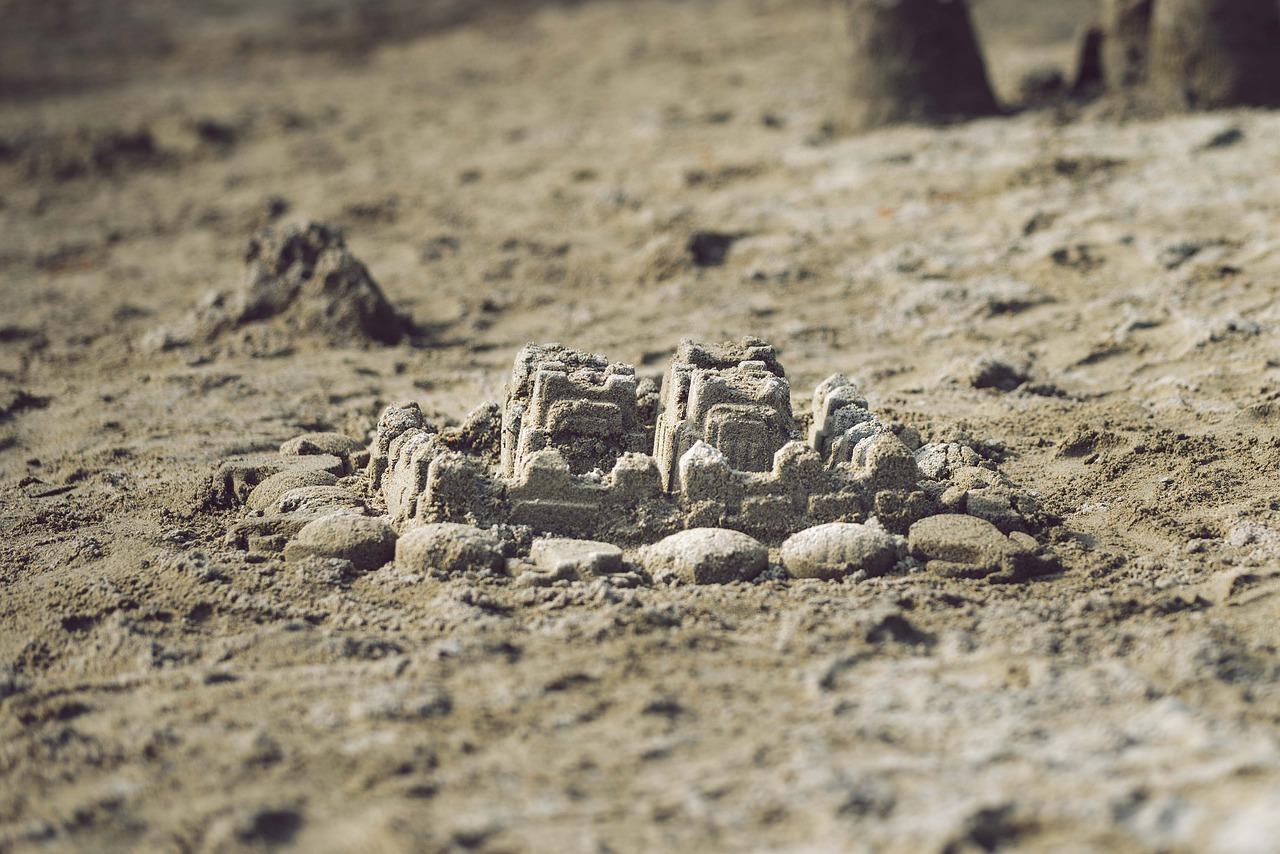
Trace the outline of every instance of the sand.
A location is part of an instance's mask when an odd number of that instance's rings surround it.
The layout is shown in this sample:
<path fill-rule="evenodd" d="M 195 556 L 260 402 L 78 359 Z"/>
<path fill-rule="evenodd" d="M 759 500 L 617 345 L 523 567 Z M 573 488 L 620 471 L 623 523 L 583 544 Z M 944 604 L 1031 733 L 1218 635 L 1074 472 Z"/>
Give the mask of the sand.
<path fill-rule="evenodd" d="M 261 11 L 136 3 L 58 23 L 38 8 L 15 7 L 0 63 L 0 726 L 0 850 L 928 850 L 1266 851 L 1280 835 L 1280 597 L 1279 410 L 1280 112 L 1246 109 L 1141 118 L 1067 105 L 948 126 L 841 133 L 839 55 L 830 9 L 817 1 L 609 2 L 488 9 L 438 2 L 420 15 L 386 2 L 364 17 L 299 1 Z M 493 414 L 460 425 L 482 401 L 501 401 L 513 354 L 528 342 L 557 342 L 636 366 L 637 380 L 657 382 L 682 337 L 715 343 L 747 335 L 775 344 L 802 413 L 810 389 L 835 372 L 853 379 L 873 410 L 932 441 L 970 448 L 1038 502 L 1058 571 L 1004 582 L 915 571 L 826 582 L 773 571 L 730 585 L 655 584 L 638 572 L 535 584 L 488 573 L 432 574 L 243 550 L 226 533 L 250 520 L 235 491 L 209 491 L 224 460 L 270 454 L 302 433 L 341 433 L 367 447 L 384 407 L 410 400 L 467 448 Z M 399 344 L 313 334 L 286 311 L 208 338 L 165 336 L 242 286 L 254 234 L 313 221 L 331 224 L 409 329 Z M 1068 66 L 1093 4 L 987 0 L 973 9 L 996 94 L 1008 103 L 1036 65 Z M 124 62 L 104 36 L 105 19 L 138 35 Z M 328 457 L 332 477 L 347 483 L 350 460 Z"/>

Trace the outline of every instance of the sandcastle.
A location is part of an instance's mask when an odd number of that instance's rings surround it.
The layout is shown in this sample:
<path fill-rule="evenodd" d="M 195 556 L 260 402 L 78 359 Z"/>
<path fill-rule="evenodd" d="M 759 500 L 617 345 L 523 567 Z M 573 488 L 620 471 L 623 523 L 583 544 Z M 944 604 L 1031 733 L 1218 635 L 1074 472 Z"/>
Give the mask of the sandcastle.
<path fill-rule="evenodd" d="M 685 527 L 726 527 L 769 540 L 824 522 L 858 521 L 915 506 L 922 516 L 932 501 L 919 487 L 921 477 L 911 448 L 872 414 L 853 382 L 838 374 L 821 383 L 812 398 L 813 426 L 805 442 L 791 412 L 791 387 L 771 345 L 749 337 L 736 344 L 709 346 L 686 340 L 680 344 L 665 373 L 654 423 L 644 422 L 634 367 L 558 345 L 528 345 L 518 354 L 502 411 L 500 462 L 495 471 L 487 470 L 476 457 L 453 451 L 414 405 L 391 406 L 380 420 L 369 472 L 370 484 L 397 525 L 437 522 L 527 525 L 539 532 L 631 543 L 647 542 Z"/>
<path fill-rule="evenodd" d="M 659 387 L 632 367 L 558 344 L 528 345 L 517 354 L 503 404 L 483 403 L 458 427 L 442 429 L 428 422 L 417 402 L 386 407 L 367 449 L 339 434 L 309 434 L 284 443 L 279 458 L 262 455 L 225 461 L 209 483 L 208 506 L 248 505 L 249 511 L 228 533 L 228 545 L 251 550 L 283 551 L 286 559 L 339 558 L 362 572 L 391 562 L 412 573 L 494 572 L 556 579 L 619 572 L 625 549 L 650 571 L 704 584 L 749 579 L 764 571 L 772 544 L 790 575 L 816 578 L 871 577 L 913 560 L 947 575 L 1018 578 L 1046 570 L 1039 544 L 1027 533 L 1040 527 L 1037 503 L 970 447 L 953 443 L 923 444 L 914 429 L 876 417 L 854 381 L 838 373 L 819 383 L 810 397 L 807 435 L 792 414 L 792 388 L 772 346 L 754 337 L 710 346 L 685 339 L 673 355 Z"/>

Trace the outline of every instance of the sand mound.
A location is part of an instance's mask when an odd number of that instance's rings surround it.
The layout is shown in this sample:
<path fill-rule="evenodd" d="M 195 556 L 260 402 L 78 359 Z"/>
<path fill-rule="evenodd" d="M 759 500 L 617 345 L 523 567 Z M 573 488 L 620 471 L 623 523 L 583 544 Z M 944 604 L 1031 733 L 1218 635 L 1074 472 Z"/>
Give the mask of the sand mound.
<path fill-rule="evenodd" d="M 290 352 L 297 344 L 308 341 L 333 346 L 355 346 L 399 343 L 411 332 L 411 323 L 390 304 L 365 265 L 348 250 L 341 230 L 313 221 L 303 226 L 264 229 L 250 240 L 245 256 L 245 270 L 240 288 L 233 293 L 214 292 L 179 327 L 154 330 L 143 342 L 144 350 L 161 351 L 180 347 L 218 344 L 224 348 L 264 356 Z"/>

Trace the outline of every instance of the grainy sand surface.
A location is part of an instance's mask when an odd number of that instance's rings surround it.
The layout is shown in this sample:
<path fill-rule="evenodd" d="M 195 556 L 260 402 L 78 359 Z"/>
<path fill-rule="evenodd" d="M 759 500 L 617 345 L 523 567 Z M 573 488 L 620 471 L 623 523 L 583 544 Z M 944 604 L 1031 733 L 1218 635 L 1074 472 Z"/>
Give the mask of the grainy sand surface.
<path fill-rule="evenodd" d="M 255 11 L 232 4 L 63 4 L 7 2 L 0 99 L 0 850 L 615 851 L 1274 851 L 1280 836 L 1280 349 L 1280 113 L 1247 110 L 1119 121 L 1100 108 L 1047 109 L 946 127 L 839 134 L 839 50 L 829 9 L 819 2 L 646 0 L 549 6 L 369 5 L 364 15 L 302 2 Z M 501 393 L 515 351 L 527 341 L 561 341 L 659 374 L 680 338 L 733 340 L 748 333 L 775 343 L 799 397 L 830 372 L 856 377 L 875 409 L 934 438 L 976 442 L 1058 519 L 1042 536 L 1062 561 L 1062 573 L 1009 586 L 917 574 L 850 582 L 792 581 L 625 589 L 602 583 L 526 589 L 505 580 L 412 581 L 389 566 L 353 579 L 227 548 L 222 535 L 243 511 L 203 508 L 198 487 L 226 456 L 270 449 L 306 430 L 337 430 L 364 441 L 385 404 L 413 399 L 442 423 Z M 421 328 L 413 344 L 333 346 L 291 333 L 166 350 L 155 343 L 213 292 L 236 288 L 248 239 L 262 226 L 315 219 L 338 225 L 392 302 Z M 994 82 L 1007 101 L 1032 66 L 1071 61 L 1073 35 L 1091 4 L 988 0 L 975 7 Z M 986 357 L 1017 364 L 1031 379 L 1012 392 L 973 388 L 973 367 Z M 686 247 L 699 230 L 737 236 L 722 266 L 695 266 Z"/>

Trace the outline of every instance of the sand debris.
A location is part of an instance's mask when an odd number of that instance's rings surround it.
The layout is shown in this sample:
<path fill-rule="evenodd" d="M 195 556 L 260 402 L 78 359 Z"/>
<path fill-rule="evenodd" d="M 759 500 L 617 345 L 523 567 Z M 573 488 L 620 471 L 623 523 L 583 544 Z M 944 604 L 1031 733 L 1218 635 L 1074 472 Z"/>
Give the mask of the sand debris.
<path fill-rule="evenodd" d="M 349 508 L 363 513 L 366 503 L 360 496 L 345 488 L 333 485 L 302 486 L 291 489 L 279 496 L 267 513 L 309 513 L 326 512 L 342 508 Z"/>
<path fill-rule="evenodd" d="M 598 576 L 620 572 L 624 569 L 622 549 L 616 545 L 595 541 L 552 537 L 538 539 L 533 542 L 529 555 L 530 561 L 541 571 L 549 573 L 555 577 L 577 578 L 585 580 Z"/>
<path fill-rule="evenodd" d="M 350 252 L 341 231 L 324 223 L 312 222 L 305 225 L 265 229 L 249 240 L 241 286 L 234 292 L 211 292 L 180 325 L 153 330 L 140 342 L 144 351 L 159 352 L 192 346 L 206 348 L 216 344 L 223 350 L 258 356 L 282 355 L 305 341 L 332 346 L 364 346 L 372 344 L 397 344 L 411 332 L 411 323 L 390 304 L 365 265 Z"/>
<path fill-rule="evenodd" d="M 1035 539 L 1018 531 L 1006 537 L 993 523 L 969 515 L 943 514 L 924 519 L 911 526 L 908 539 L 912 555 L 925 563 L 928 571 L 945 577 L 960 578 L 978 578 L 998 575 L 998 580 L 1015 580 L 1045 571 L 1047 567 L 1038 554 L 1039 546 Z"/>

